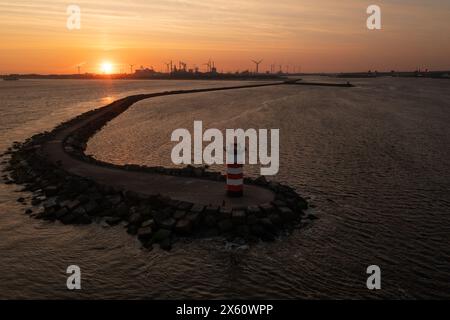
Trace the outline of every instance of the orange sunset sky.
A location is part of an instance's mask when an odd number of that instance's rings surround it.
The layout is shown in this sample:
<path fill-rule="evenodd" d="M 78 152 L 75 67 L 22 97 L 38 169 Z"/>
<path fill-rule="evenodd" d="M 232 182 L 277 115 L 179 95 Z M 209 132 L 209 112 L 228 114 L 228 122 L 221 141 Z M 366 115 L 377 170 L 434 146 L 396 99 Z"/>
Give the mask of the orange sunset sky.
<path fill-rule="evenodd" d="M 250 59 L 264 59 L 259 71 L 269 70 L 271 64 L 301 67 L 301 72 L 325 72 L 383 70 L 413 70 L 418 67 L 433 70 L 450 69 L 450 0 L 392 0 L 386 1 L 342 0 L 135 0 L 98 0 L 94 1 L 78 0 L 69 1 L 51 0 L 0 0 L 0 73 L 76 73 L 80 64 L 82 72 L 101 72 L 101 65 L 106 61 L 111 63 L 111 72 L 129 71 L 129 65 L 153 67 L 157 70 L 165 70 L 164 63 L 170 60 L 187 62 L 189 67 L 197 66 L 204 70 L 204 64 L 210 59 L 214 60 L 219 71 L 231 71 L 253 69 Z M 372 4 L 378 4 L 382 10 L 382 30 L 371 31 L 366 28 L 367 7 Z M 68 30 L 66 26 L 66 7 L 72 3 L 81 7 L 81 30 Z"/>

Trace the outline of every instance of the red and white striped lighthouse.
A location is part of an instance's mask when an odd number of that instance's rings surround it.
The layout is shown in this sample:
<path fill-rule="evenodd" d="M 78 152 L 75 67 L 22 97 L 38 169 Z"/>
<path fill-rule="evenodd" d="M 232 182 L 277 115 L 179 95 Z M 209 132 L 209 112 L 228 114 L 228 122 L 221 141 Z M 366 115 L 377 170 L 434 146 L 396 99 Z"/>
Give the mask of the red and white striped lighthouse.
<path fill-rule="evenodd" d="M 230 159 L 233 159 L 232 163 L 227 163 L 227 195 L 231 197 L 243 197 L 243 164 L 238 164 L 238 154 L 242 152 L 236 142 L 233 146 L 229 152 L 233 152 L 232 154 L 230 153 Z"/>

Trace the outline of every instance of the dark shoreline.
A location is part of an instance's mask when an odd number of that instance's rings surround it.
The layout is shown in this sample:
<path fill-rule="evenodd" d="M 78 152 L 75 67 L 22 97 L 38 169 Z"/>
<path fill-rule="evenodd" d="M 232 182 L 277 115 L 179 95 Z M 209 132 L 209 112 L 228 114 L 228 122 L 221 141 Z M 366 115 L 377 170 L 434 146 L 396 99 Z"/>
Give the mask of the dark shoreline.
<path fill-rule="evenodd" d="M 403 78 L 422 78 L 446 80 L 450 79 L 450 70 L 446 70 L 424 71 L 420 70 L 410 71 L 393 71 L 383 71 L 379 72 L 375 71 L 362 72 L 316 73 L 273 73 L 269 74 L 265 73 L 256 74 L 250 73 L 215 73 L 201 72 L 197 73 L 181 72 L 172 73 L 152 72 L 139 72 L 132 74 L 97 74 L 93 73 L 71 74 L 6 74 L 0 75 L 0 78 L 6 78 L 10 77 L 20 79 L 53 79 L 94 80 L 188 80 L 193 81 L 200 80 L 233 81 L 287 81 L 290 77 L 319 76 L 335 78 L 376 79 L 374 78 L 390 77 L 394 78 L 398 77 Z"/>
<path fill-rule="evenodd" d="M 274 195 L 274 200 L 257 205 L 239 206 L 231 208 L 219 206 L 207 206 L 185 201 L 181 201 L 159 194 L 146 194 L 99 183 L 90 178 L 72 174 L 59 163 L 52 163 L 46 153 L 49 144 L 58 145 L 64 153 L 77 160 L 95 166 L 112 168 L 126 172 L 132 171 L 158 175 L 166 175 L 216 181 L 224 181 L 225 177 L 216 172 L 210 172 L 202 168 L 187 167 L 180 169 L 172 169 L 131 165 L 120 166 L 98 161 L 84 154 L 87 140 L 109 121 L 129 108 L 132 104 L 143 99 L 160 96 L 277 85 L 292 84 L 280 82 L 271 84 L 259 84 L 248 86 L 173 91 L 152 94 L 131 96 L 112 103 L 104 107 L 87 112 L 60 125 L 50 132 L 38 134 L 21 143 L 16 142 L 6 153 L 12 156 L 5 171 L 10 174 L 2 176 L 8 184 L 14 183 L 24 185 L 24 190 L 33 192 L 31 203 L 34 209 L 27 209 L 26 213 L 34 217 L 52 221 L 59 220 L 65 224 L 84 224 L 104 220 L 112 226 L 126 220 L 128 233 L 137 235 L 145 247 L 151 248 L 154 243 L 159 243 L 162 249 L 170 249 L 173 242 L 179 237 L 201 237 L 222 236 L 229 240 L 240 239 L 247 242 L 272 241 L 278 236 L 301 226 L 306 221 L 314 220 L 315 216 L 303 213 L 308 207 L 307 202 L 290 187 L 274 182 L 267 182 L 263 176 L 257 179 L 246 178 L 244 183 L 270 190 Z M 55 140 L 56 136 L 65 130 L 77 126 L 83 121 L 87 122 L 60 140 Z M 24 198 L 19 198 L 18 202 L 26 202 Z"/>

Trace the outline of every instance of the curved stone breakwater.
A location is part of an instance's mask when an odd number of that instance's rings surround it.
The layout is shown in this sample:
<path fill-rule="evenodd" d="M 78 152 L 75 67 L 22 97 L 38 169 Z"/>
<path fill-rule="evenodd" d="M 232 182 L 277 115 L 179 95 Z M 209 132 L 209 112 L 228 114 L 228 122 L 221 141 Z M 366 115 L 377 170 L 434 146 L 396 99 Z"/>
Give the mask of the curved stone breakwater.
<path fill-rule="evenodd" d="M 128 233 L 136 235 L 147 249 L 158 243 L 162 249 L 168 250 L 179 237 L 200 237 L 223 236 L 230 240 L 238 238 L 251 242 L 261 240 L 272 241 L 280 234 L 300 226 L 302 219 L 316 219 L 313 215 L 304 215 L 308 203 L 290 187 L 274 182 L 268 182 L 263 176 L 256 179 L 245 178 L 245 182 L 249 195 L 240 200 L 224 201 L 218 204 L 216 199 L 192 190 L 192 183 L 209 190 L 220 188 L 224 194 L 225 176 L 217 172 L 209 172 L 203 167 L 188 167 L 177 169 L 131 165 L 120 166 L 98 161 L 84 153 L 88 140 L 109 121 L 128 109 L 132 104 L 143 99 L 168 95 L 279 85 L 285 83 L 271 83 L 246 86 L 176 91 L 131 96 L 112 103 L 104 107 L 87 112 L 58 126 L 54 130 L 36 135 L 21 143 L 15 142 L 4 155 L 10 155 L 3 178 L 7 184 L 16 183 L 24 186 L 24 190 L 32 192 L 31 205 L 25 212 L 34 217 L 53 221 L 58 220 L 65 224 L 88 224 L 94 221 L 114 225 L 125 222 Z M 145 176 L 145 184 L 134 183 L 136 175 Z M 19 198 L 19 202 L 26 202 L 25 198 Z M 191 187 L 185 187 L 186 180 Z"/>

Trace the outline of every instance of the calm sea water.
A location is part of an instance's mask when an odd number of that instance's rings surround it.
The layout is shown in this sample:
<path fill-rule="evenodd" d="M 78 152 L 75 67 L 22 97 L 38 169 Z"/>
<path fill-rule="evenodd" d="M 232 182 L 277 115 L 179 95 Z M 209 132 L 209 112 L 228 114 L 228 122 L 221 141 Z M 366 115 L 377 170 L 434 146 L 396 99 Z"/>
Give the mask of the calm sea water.
<path fill-rule="evenodd" d="M 287 86 L 163 97 L 142 101 L 111 122 L 90 141 L 87 152 L 102 160 L 117 163 L 135 163 L 151 165 L 170 165 L 170 133 L 181 126 L 192 130 L 193 120 L 202 120 L 205 127 L 226 128 L 280 128 L 280 172 L 276 179 L 293 186 L 313 204 L 313 211 L 321 219 L 275 242 L 230 249 L 221 239 L 187 240 L 176 244 L 171 252 L 142 250 L 138 241 L 121 227 L 105 228 L 99 225 L 71 226 L 31 219 L 23 213 L 25 207 L 14 201 L 25 193 L 18 192 L 19 187 L 0 184 L 0 298 L 335 298 L 450 298 L 450 147 L 450 82 L 426 79 L 387 79 L 355 80 L 356 88 L 334 88 Z M 236 83 L 167 81 L 24 81 L 0 83 L 0 149 L 5 149 L 15 140 L 23 140 L 32 134 L 53 128 L 57 123 L 126 95 L 184 88 L 213 86 Z M 65 270 L 69 264 L 78 264 L 82 270 L 82 291 L 67 292 Z M 373 292 L 366 289 L 366 268 L 374 263 L 382 269 L 382 290 Z M 258 168 L 246 167 L 246 174 L 254 176 Z"/>

